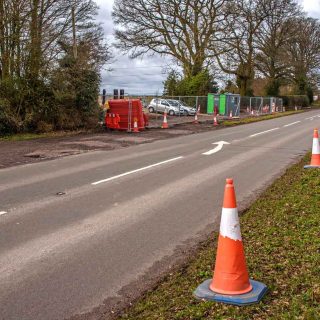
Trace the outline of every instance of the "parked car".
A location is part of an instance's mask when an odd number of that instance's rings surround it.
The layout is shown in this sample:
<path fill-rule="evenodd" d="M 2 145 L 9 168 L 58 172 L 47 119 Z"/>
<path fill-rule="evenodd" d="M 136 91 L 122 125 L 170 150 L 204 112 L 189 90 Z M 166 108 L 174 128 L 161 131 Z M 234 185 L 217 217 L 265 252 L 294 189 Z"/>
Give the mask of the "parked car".
<path fill-rule="evenodd" d="M 180 105 L 171 101 L 167 99 L 163 99 L 155 98 L 153 99 L 152 99 L 148 107 L 149 112 L 152 113 L 156 112 L 159 113 L 163 113 L 166 111 L 171 116 L 175 115 L 184 114 L 184 111 L 181 107 L 180 109 Z"/>
<path fill-rule="evenodd" d="M 176 105 L 179 105 L 180 107 L 180 109 L 182 109 L 185 115 L 189 115 L 191 116 L 195 115 L 196 111 L 196 108 L 192 107 L 189 106 L 185 104 L 186 103 L 180 100 L 173 100 L 171 99 L 169 100 L 168 101 Z"/>

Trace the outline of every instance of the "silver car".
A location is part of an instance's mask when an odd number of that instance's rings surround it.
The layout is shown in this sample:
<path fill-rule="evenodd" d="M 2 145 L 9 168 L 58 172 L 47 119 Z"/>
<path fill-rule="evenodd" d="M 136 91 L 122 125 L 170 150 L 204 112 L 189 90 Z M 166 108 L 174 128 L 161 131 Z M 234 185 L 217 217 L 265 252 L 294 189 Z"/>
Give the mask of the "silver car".
<path fill-rule="evenodd" d="M 180 107 L 180 110 L 182 110 L 184 114 L 185 115 L 189 115 L 191 116 L 195 115 L 196 111 L 196 108 L 186 105 L 183 101 L 179 100 L 175 100 L 169 99 L 170 100 L 166 100 L 170 103 Z"/>
<path fill-rule="evenodd" d="M 165 99 L 156 98 L 152 99 L 148 107 L 149 112 L 152 113 L 156 112 L 157 113 L 164 113 L 165 111 L 171 116 L 175 115 L 184 114 L 184 110 L 182 109 L 178 103 L 173 103 L 175 102 L 170 101 L 170 99 Z"/>

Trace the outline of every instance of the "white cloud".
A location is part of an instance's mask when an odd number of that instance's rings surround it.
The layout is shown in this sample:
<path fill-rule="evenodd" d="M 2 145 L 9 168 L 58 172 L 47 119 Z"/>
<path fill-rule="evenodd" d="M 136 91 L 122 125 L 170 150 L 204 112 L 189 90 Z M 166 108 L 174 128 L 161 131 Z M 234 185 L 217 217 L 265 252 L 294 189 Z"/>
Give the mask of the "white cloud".
<path fill-rule="evenodd" d="M 302 3 L 304 8 L 312 17 L 320 19 L 320 0 L 303 0 Z"/>
<path fill-rule="evenodd" d="M 161 94 L 163 90 L 163 82 L 166 77 L 164 70 L 168 64 L 168 59 L 155 55 L 151 57 L 147 56 L 143 57 L 143 59 L 132 59 L 113 48 L 114 56 L 114 62 L 110 65 L 111 71 L 106 70 L 102 72 L 102 79 L 101 88 L 107 89 L 108 94 L 112 92 L 114 88 L 121 88 L 125 89 L 125 92 L 131 94 Z M 111 46 L 114 41 L 113 31 L 113 24 L 111 15 L 113 3 L 113 0 L 95 0 L 100 8 L 97 20 L 102 24 L 105 31 L 106 40 Z"/>

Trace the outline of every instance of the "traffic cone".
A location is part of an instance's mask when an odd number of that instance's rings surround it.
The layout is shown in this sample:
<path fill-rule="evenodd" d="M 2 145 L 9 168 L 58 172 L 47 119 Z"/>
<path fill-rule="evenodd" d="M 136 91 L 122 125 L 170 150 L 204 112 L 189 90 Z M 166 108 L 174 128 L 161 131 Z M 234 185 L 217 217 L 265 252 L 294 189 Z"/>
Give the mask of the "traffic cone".
<path fill-rule="evenodd" d="M 216 114 L 214 116 L 214 124 L 213 122 L 214 126 L 218 126 L 218 122 Z"/>
<path fill-rule="evenodd" d="M 232 119 L 233 118 L 233 114 L 231 109 L 229 116 L 229 119 Z"/>
<path fill-rule="evenodd" d="M 320 168 L 320 151 L 319 138 L 318 129 L 314 129 L 313 139 L 312 152 L 311 162 L 310 165 L 304 166 L 305 169 L 312 168 Z"/>
<path fill-rule="evenodd" d="M 198 120 L 198 113 L 196 110 L 194 121 L 193 122 L 194 124 L 198 124 L 199 123 Z"/>
<path fill-rule="evenodd" d="M 167 113 L 165 110 L 164 115 L 162 126 L 162 129 L 166 129 L 170 126 L 168 126 L 167 117 Z"/>
<path fill-rule="evenodd" d="M 221 302 L 240 306 L 259 302 L 267 291 L 267 287 L 262 283 L 249 279 L 245 258 L 244 251 L 240 229 L 236 199 L 234 187 L 232 179 L 227 179 L 225 189 L 223 206 L 220 226 L 220 230 L 216 260 L 213 278 L 205 281 L 195 290 L 194 294 L 197 298 L 202 299 Z"/>
<path fill-rule="evenodd" d="M 193 122 L 194 124 L 198 124 L 199 123 L 198 120 L 198 114 L 200 111 L 200 105 L 196 111 L 195 116 L 195 118 Z"/>
<path fill-rule="evenodd" d="M 226 183 L 220 228 L 220 233 L 218 243 L 218 248 L 213 279 L 210 285 L 210 289 L 215 292 L 225 294 L 243 294 L 252 290 L 246 265 L 243 245 L 241 235 L 234 187 L 232 179 L 227 179 Z"/>
<path fill-rule="evenodd" d="M 137 118 L 134 119 L 134 124 L 133 133 L 139 133 L 138 125 Z"/>

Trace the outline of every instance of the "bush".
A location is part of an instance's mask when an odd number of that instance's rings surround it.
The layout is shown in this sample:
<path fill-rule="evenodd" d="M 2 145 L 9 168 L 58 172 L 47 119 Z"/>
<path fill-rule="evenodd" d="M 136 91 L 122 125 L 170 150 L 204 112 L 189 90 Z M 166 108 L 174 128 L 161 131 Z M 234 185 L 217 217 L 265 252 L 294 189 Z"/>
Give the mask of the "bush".
<path fill-rule="evenodd" d="M 53 125 L 48 123 L 44 121 L 39 121 L 37 124 L 36 132 L 39 133 L 47 133 L 53 131 Z"/>
<path fill-rule="evenodd" d="M 305 108 L 306 108 L 310 106 L 310 102 L 308 96 L 304 95 L 292 95 L 290 96 L 283 96 L 279 97 L 282 98 L 284 107 L 288 110 L 292 109 L 292 110 L 296 107 L 300 108 L 298 109 Z"/>
<path fill-rule="evenodd" d="M 11 110 L 9 101 L 5 99 L 0 99 L 0 135 L 5 135 L 18 132 L 20 127 L 20 122 L 16 115 Z"/>

